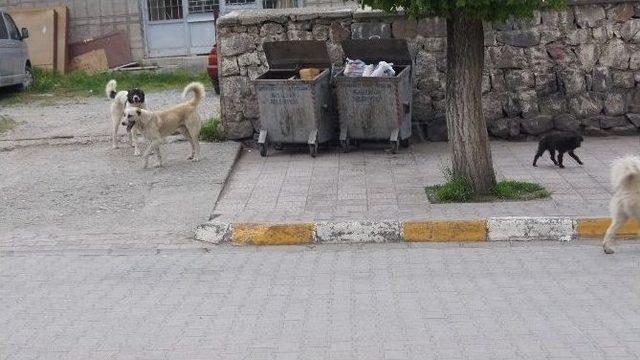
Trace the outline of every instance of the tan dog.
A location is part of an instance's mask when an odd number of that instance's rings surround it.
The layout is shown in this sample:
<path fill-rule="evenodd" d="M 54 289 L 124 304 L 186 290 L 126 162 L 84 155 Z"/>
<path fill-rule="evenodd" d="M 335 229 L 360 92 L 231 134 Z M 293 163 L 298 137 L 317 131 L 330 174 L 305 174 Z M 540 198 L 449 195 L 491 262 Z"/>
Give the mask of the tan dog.
<path fill-rule="evenodd" d="M 615 192 L 610 203 L 610 209 L 612 218 L 612 222 L 605 235 L 603 243 L 603 249 L 606 254 L 613 254 L 614 252 L 610 245 L 620 227 L 628 220 L 634 218 L 640 220 L 640 157 L 634 156 L 628 156 L 617 160 L 613 164 L 611 173 L 612 179 L 612 185 Z"/>
<path fill-rule="evenodd" d="M 182 95 L 184 99 L 189 92 L 193 92 L 194 98 L 181 104 L 172 107 L 168 109 L 156 112 L 140 109 L 129 108 L 125 110 L 125 123 L 128 130 L 134 127 L 143 133 L 148 145 L 143 154 L 144 160 L 144 168 L 147 168 L 149 158 L 151 151 L 155 150 L 158 160 L 158 166 L 162 166 L 162 161 L 160 149 L 163 139 L 177 131 L 180 131 L 190 143 L 192 152 L 188 160 L 198 161 L 200 156 L 199 137 L 201 126 L 201 122 L 197 110 L 199 104 L 205 96 L 205 90 L 203 85 L 197 82 L 193 82 L 186 86 Z"/>

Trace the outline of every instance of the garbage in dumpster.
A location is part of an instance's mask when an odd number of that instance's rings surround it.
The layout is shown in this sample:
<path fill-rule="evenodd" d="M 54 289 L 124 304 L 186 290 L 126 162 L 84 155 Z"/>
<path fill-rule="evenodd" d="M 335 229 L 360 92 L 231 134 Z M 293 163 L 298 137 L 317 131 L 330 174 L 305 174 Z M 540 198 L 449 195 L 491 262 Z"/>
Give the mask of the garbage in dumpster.
<path fill-rule="evenodd" d="M 320 69 L 316 68 L 304 68 L 299 71 L 299 75 L 302 80 L 312 80 L 321 73 Z"/>
<path fill-rule="evenodd" d="M 344 75 L 348 77 L 395 77 L 395 72 L 393 69 L 393 64 L 384 61 L 380 61 L 377 65 L 371 64 L 367 64 L 361 60 L 353 60 L 346 58 L 345 64 Z"/>
<path fill-rule="evenodd" d="M 363 74 L 367 65 L 361 60 L 352 60 L 347 58 L 345 64 L 344 75 L 350 77 L 359 77 L 363 76 Z"/>

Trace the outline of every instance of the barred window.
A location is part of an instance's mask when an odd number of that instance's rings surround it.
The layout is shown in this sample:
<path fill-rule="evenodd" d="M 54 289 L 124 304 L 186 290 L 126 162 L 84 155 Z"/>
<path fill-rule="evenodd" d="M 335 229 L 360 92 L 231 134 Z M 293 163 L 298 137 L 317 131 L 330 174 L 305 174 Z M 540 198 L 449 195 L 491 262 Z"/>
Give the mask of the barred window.
<path fill-rule="evenodd" d="M 218 6 L 218 0 L 188 0 L 189 10 L 189 14 L 196 14 L 209 13 L 214 12 L 214 8 Z"/>
<path fill-rule="evenodd" d="M 255 0 L 225 0 L 227 5 L 242 5 L 255 3 Z"/>
<path fill-rule="evenodd" d="M 151 21 L 174 20 L 183 18 L 182 0 L 148 0 L 149 20 Z"/>

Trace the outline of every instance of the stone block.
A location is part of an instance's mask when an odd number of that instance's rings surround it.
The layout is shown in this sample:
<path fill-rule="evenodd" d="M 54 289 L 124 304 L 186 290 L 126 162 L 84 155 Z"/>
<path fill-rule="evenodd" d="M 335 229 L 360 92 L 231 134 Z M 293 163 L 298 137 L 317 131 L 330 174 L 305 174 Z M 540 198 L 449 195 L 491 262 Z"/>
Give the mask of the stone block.
<path fill-rule="evenodd" d="M 636 88 L 628 93 L 626 99 L 627 109 L 626 113 L 632 113 L 636 114 L 640 113 L 640 89 Z"/>
<path fill-rule="evenodd" d="M 569 106 L 571 113 L 581 118 L 585 118 L 591 116 L 598 115 L 601 113 L 604 106 L 604 101 L 599 97 L 592 93 L 587 93 L 583 94 L 575 95 L 569 98 Z"/>
<path fill-rule="evenodd" d="M 592 75 L 592 90 L 598 92 L 607 92 L 611 87 L 613 81 L 611 74 L 609 70 L 606 66 L 598 66 L 594 68 Z"/>
<path fill-rule="evenodd" d="M 573 7 L 574 11 L 575 21 L 576 25 L 580 28 L 593 28 L 599 26 L 606 18 L 606 13 L 602 5 L 586 5 L 582 6 L 577 6 Z"/>
<path fill-rule="evenodd" d="M 394 38 L 406 39 L 410 39 L 415 37 L 418 33 L 418 21 L 409 19 L 398 19 L 391 24 L 392 32 Z"/>
<path fill-rule="evenodd" d="M 623 94 L 618 92 L 611 92 L 607 94 L 604 105 L 604 111 L 605 115 L 613 116 L 617 116 L 625 114 L 626 110 L 625 103 L 625 99 Z"/>
<path fill-rule="evenodd" d="M 379 22 L 366 22 L 362 23 L 355 23 L 351 25 L 351 35 L 352 39 L 369 39 L 373 37 L 377 37 L 385 39 L 387 38 L 391 38 L 391 25 L 387 23 Z"/>
<path fill-rule="evenodd" d="M 603 47 L 602 52 L 599 59 L 600 64 L 606 66 L 611 67 L 622 70 L 625 70 L 629 68 L 630 54 L 624 41 L 620 39 L 614 39 L 607 44 Z"/>
<path fill-rule="evenodd" d="M 525 69 L 528 64 L 527 58 L 525 57 L 524 50 L 520 48 L 509 46 L 501 46 L 499 47 L 492 47 L 489 51 L 491 60 L 496 68 L 503 69 Z"/>
<path fill-rule="evenodd" d="M 626 113 L 627 120 L 632 124 L 638 128 L 640 128 L 640 114 L 634 114 L 628 113 L 627 115 Z"/>
<path fill-rule="evenodd" d="M 614 21 L 619 22 L 625 22 L 629 20 L 634 17 L 635 13 L 635 5 L 632 3 L 624 3 L 622 4 L 613 5 L 611 8 L 607 9 L 607 18 Z"/>
<path fill-rule="evenodd" d="M 506 31 L 498 32 L 496 36 L 498 42 L 500 43 L 517 47 L 530 47 L 538 45 L 540 42 L 540 31 L 534 28 L 533 29 L 519 30 Z"/>
<path fill-rule="evenodd" d="M 251 35 L 242 33 L 240 34 L 236 34 L 232 36 L 224 37 L 220 39 L 220 43 L 219 56 L 230 56 L 239 55 L 256 49 L 256 45 L 258 41 L 258 37 Z"/>
<path fill-rule="evenodd" d="M 488 123 L 488 131 L 492 136 L 508 140 L 513 139 L 519 137 L 520 133 L 520 118 L 499 118 L 501 119 L 496 119 Z"/>
<path fill-rule="evenodd" d="M 560 75 L 562 86 L 565 93 L 571 95 L 585 92 L 587 89 L 586 84 L 586 80 L 584 74 L 579 70 L 566 70 L 568 71 L 563 71 Z"/>
<path fill-rule="evenodd" d="M 514 91 L 533 88 L 535 87 L 535 78 L 533 72 L 526 70 L 507 70 L 504 75 L 506 86 L 509 91 Z"/>
<path fill-rule="evenodd" d="M 571 131 L 575 132 L 579 131 L 580 127 L 580 123 L 577 118 L 573 115 L 569 114 L 559 114 L 554 117 L 554 129 L 562 131 Z"/>
<path fill-rule="evenodd" d="M 538 135 L 551 130 L 554 128 L 554 117 L 550 115 L 539 115 L 528 118 L 521 119 L 521 128 L 522 132 L 532 135 Z"/>

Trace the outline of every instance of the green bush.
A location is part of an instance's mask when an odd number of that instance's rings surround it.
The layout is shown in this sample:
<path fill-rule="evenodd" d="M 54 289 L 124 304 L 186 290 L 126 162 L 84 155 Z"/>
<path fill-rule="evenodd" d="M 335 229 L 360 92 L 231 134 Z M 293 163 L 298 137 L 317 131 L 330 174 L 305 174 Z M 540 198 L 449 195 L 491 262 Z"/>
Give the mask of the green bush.
<path fill-rule="evenodd" d="M 225 140 L 222 130 L 221 126 L 221 122 L 219 118 L 212 118 L 203 124 L 200 133 L 200 138 L 202 141 L 213 142 L 219 142 Z"/>

